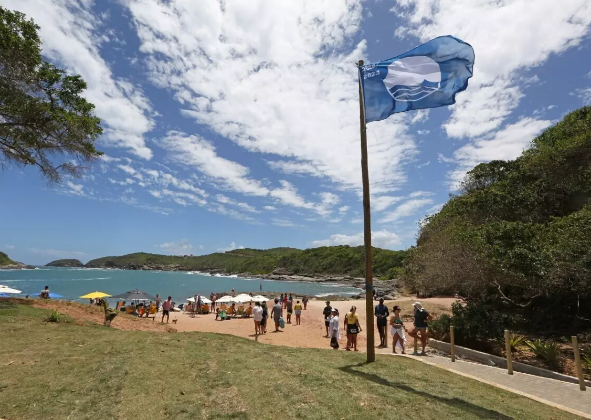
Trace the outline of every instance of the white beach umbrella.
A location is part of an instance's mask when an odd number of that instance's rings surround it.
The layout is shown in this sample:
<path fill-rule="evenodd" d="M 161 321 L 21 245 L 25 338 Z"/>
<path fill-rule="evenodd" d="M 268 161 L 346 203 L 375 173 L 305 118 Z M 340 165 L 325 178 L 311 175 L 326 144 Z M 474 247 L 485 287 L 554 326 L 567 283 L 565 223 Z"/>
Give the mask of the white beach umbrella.
<path fill-rule="evenodd" d="M 252 301 L 257 302 L 265 302 L 269 301 L 269 299 L 265 297 L 260 295 L 255 295 L 257 296 L 252 297 Z"/>
<path fill-rule="evenodd" d="M 11 294 L 18 294 L 23 293 L 19 290 L 17 290 L 4 285 L 0 285 L 0 293 Z"/>
<path fill-rule="evenodd" d="M 229 295 L 226 295 L 216 300 L 216 303 L 236 303 L 235 298 Z"/>
<path fill-rule="evenodd" d="M 253 301 L 253 297 L 247 294 L 240 294 L 234 297 L 234 301 L 237 303 L 246 303 L 251 302 Z"/>
<path fill-rule="evenodd" d="M 212 302 L 212 301 L 202 296 L 201 295 L 200 299 L 202 303 L 207 304 L 211 304 Z M 190 297 L 190 298 L 185 299 L 190 302 L 195 302 L 195 298 L 194 297 Z"/>

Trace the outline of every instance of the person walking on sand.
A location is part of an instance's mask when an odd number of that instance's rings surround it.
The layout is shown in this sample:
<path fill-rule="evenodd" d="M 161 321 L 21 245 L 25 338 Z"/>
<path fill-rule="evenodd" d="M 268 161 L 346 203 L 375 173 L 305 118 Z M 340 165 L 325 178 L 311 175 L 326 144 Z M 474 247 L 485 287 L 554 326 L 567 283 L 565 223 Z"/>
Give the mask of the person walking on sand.
<path fill-rule="evenodd" d="M 350 312 L 346 316 L 347 332 L 350 338 L 350 347 L 351 345 L 356 353 L 358 351 L 357 346 L 357 337 L 358 333 L 362 331 L 359 322 L 359 318 L 356 312 L 356 306 L 352 306 Z M 350 351 L 349 342 L 346 350 Z"/>
<path fill-rule="evenodd" d="M 266 328 L 268 316 L 268 310 L 266 304 L 266 302 L 262 302 L 262 317 L 260 325 L 261 331 L 262 334 L 266 334 L 267 331 Z"/>
<path fill-rule="evenodd" d="M 339 346 L 339 341 L 341 337 L 340 334 L 340 327 L 339 322 L 338 309 L 332 307 L 331 312 L 331 318 L 329 322 L 330 338 L 330 345 L 334 350 L 338 350 Z"/>
<path fill-rule="evenodd" d="M 162 300 L 159 296 L 159 294 L 156 295 L 156 301 L 155 299 L 157 311 L 158 312 L 160 311 L 160 307 L 162 302 Z"/>
<path fill-rule="evenodd" d="M 331 318 L 332 308 L 330 305 L 330 301 L 326 301 L 326 306 L 323 311 L 323 315 L 325 323 L 326 333 L 325 337 L 329 338 L 330 336 L 329 329 L 329 325 Z"/>
<path fill-rule="evenodd" d="M 292 300 L 288 300 L 286 303 L 287 313 L 287 322 L 288 324 L 291 323 L 291 318 L 293 311 L 293 302 Z"/>
<path fill-rule="evenodd" d="M 282 304 L 282 310 L 283 308 L 283 303 L 284 295 L 282 292 L 279 299 L 280 299 L 281 306 Z"/>
<path fill-rule="evenodd" d="M 376 322 L 379 333 L 380 339 L 380 344 L 378 348 L 387 348 L 386 337 L 386 331 L 388 320 L 389 313 L 388 309 L 384 303 L 384 298 L 380 298 L 379 303 L 375 308 L 374 312 L 377 319 Z"/>
<path fill-rule="evenodd" d="M 400 313 L 401 309 L 400 306 L 397 305 L 393 307 L 393 314 L 390 318 L 390 330 L 392 338 L 392 352 L 396 355 L 396 346 L 399 345 L 402 351 L 402 354 L 406 354 L 405 351 L 405 346 L 406 338 L 403 330 L 404 326 Z"/>
<path fill-rule="evenodd" d="M 302 305 L 301 305 L 299 300 L 298 300 L 295 305 L 294 307 L 296 319 L 296 325 L 301 325 L 301 317 Z"/>
<path fill-rule="evenodd" d="M 408 334 L 416 340 L 419 338 L 419 334 L 420 332 L 420 337 L 422 349 L 421 355 L 425 355 L 425 349 L 427 342 L 428 338 L 427 331 L 428 323 L 433 317 L 425 310 L 420 302 L 413 303 L 414 311 L 414 329 Z"/>
<path fill-rule="evenodd" d="M 286 292 L 284 295 L 283 301 L 284 309 L 288 308 L 287 307 L 288 295 Z"/>
<path fill-rule="evenodd" d="M 252 311 L 255 327 L 255 335 L 262 334 L 261 323 L 263 315 L 263 310 L 261 306 L 260 307 L 260 302 L 255 302 L 255 305 Z"/>
<path fill-rule="evenodd" d="M 302 301 L 304 308 L 302 309 L 307 310 L 308 299 L 306 295 L 305 295 L 302 300 Z"/>
<path fill-rule="evenodd" d="M 163 323 L 164 317 L 165 315 L 167 319 L 167 323 L 169 323 L 169 314 L 173 304 L 171 295 L 167 297 L 169 298 L 162 304 L 162 310 L 163 308 L 161 323 Z"/>
<path fill-rule="evenodd" d="M 275 304 L 272 309 L 271 314 L 275 323 L 275 332 L 279 332 L 279 326 L 282 313 L 282 307 L 280 303 L 279 304 L 279 299 L 275 298 L 277 299 L 274 300 Z"/>

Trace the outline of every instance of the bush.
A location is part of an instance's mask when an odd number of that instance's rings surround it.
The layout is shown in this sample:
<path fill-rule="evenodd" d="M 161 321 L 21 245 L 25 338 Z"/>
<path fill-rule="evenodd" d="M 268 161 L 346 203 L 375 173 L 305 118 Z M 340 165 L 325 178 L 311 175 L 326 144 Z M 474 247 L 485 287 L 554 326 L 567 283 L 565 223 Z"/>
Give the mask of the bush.
<path fill-rule="evenodd" d="M 537 357 L 542 359 L 546 361 L 549 366 L 554 369 L 558 369 L 562 363 L 562 356 L 560 347 L 557 343 L 549 341 L 545 341 L 537 339 L 533 341 L 526 341 L 526 343 Z"/>
<path fill-rule="evenodd" d="M 451 323 L 451 319 L 448 315 L 444 314 L 437 319 L 433 320 L 429 322 L 429 336 L 437 340 L 445 341 L 449 341 L 450 327 Z"/>
<path fill-rule="evenodd" d="M 470 301 L 464 306 L 459 302 L 452 303 L 452 313 L 456 342 L 461 345 L 464 344 L 474 344 L 479 342 L 498 341 L 503 339 L 504 330 L 513 324 L 514 320 L 509 316 L 499 312 L 495 309 L 482 301 Z"/>
<path fill-rule="evenodd" d="M 57 323 L 61 322 L 62 318 L 62 316 L 57 310 L 53 309 L 50 315 L 47 317 L 45 319 L 46 322 L 53 322 Z"/>
<path fill-rule="evenodd" d="M 524 336 L 517 336 L 513 334 L 511 334 L 510 339 L 510 344 L 511 352 L 516 352 L 519 346 L 523 344 L 524 340 Z"/>

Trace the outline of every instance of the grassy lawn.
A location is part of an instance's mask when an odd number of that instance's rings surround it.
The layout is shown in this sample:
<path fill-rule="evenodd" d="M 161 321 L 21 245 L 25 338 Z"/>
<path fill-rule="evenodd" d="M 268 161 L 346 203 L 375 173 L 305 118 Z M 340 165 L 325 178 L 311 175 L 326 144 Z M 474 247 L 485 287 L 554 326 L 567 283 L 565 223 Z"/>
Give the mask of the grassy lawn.
<path fill-rule="evenodd" d="M 566 419 L 574 416 L 530 400 L 409 359 L 381 356 L 374 364 L 364 365 L 365 355 L 327 350 L 296 349 L 263 345 L 246 339 L 215 334 L 138 332 L 112 329 L 92 324 L 79 325 L 75 322 L 46 323 L 42 320 L 50 311 L 0 301 L 0 417 L 11 419 L 49 419 L 132 418 L 155 419 L 291 419 L 373 419 L 377 418 L 458 419 Z"/>

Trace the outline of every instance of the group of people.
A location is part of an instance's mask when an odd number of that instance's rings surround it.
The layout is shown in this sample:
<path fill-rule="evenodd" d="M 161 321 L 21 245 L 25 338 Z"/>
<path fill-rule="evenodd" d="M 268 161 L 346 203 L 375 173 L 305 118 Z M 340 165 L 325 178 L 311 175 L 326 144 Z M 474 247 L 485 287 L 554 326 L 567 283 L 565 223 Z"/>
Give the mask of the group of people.
<path fill-rule="evenodd" d="M 384 299 L 380 298 L 379 304 L 375 308 L 374 313 L 380 337 L 380 344 L 378 348 L 387 348 L 386 328 L 389 322 L 392 339 L 392 351 L 396 354 L 396 348 L 400 347 L 402 354 L 405 354 L 405 345 L 406 341 L 405 332 L 416 340 L 420 340 L 422 349 L 421 354 L 425 354 L 425 348 L 427 344 L 428 336 L 427 331 L 428 323 L 433 317 L 425 310 L 420 302 L 413 303 L 414 313 L 414 328 L 410 331 L 407 330 L 402 319 L 400 306 L 395 305 L 392 310 L 393 314 L 391 316 L 388 309 L 384 303 Z M 339 312 L 337 308 L 332 308 L 329 301 L 327 301 L 323 313 L 326 331 L 325 337 L 330 338 L 330 346 L 335 350 L 339 349 L 339 342 L 341 338 Z M 344 317 L 343 328 L 346 333 L 347 341 L 345 350 L 350 351 L 358 351 L 357 346 L 357 336 L 362 330 L 359 322 L 359 318 L 356 307 L 352 306 L 350 310 Z"/>

